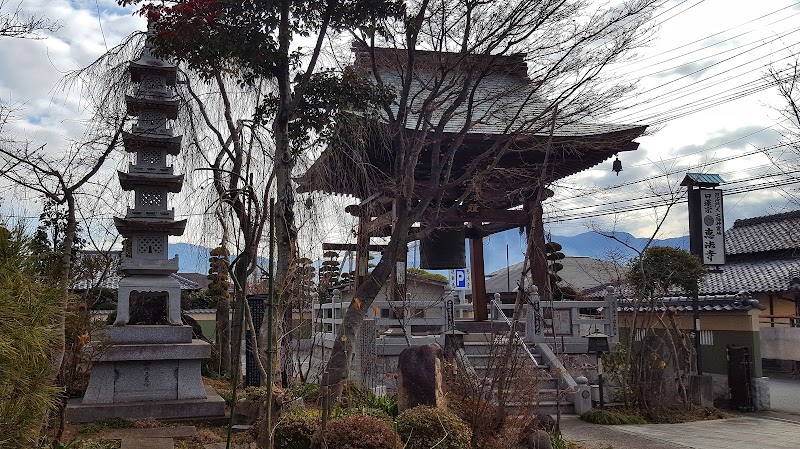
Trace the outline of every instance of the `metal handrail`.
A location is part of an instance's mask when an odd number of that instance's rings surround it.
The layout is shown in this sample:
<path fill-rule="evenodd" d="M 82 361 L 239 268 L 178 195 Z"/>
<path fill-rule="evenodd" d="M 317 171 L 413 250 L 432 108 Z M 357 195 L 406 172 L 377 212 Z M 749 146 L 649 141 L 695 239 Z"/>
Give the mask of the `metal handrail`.
<path fill-rule="evenodd" d="M 531 352 L 518 332 L 514 327 L 512 322 L 505 314 L 502 309 L 500 303 L 496 299 L 492 299 L 491 302 L 492 306 L 495 308 L 499 315 L 506 323 L 508 325 L 512 335 L 515 340 L 523 349 L 533 363 L 535 368 L 536 367 L 540 366 Z"/>
<path fill-rule="evenodd" d="M 463 348 L 458 348 L 455 353 L 456 362 L 467 374 L 468 378 L 475 380 L 478 378 L 477 374 L 472 364 L 469 360 Z"/>

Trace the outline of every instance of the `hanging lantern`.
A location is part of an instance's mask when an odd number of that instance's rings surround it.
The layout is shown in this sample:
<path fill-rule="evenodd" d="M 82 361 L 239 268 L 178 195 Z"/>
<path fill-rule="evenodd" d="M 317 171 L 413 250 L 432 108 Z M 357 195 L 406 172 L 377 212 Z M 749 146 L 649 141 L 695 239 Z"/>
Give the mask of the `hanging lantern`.
<path fill-rule="evenodd" d="M 617 176 L 618 176 L 621 171 L 623 170 L 621 161 L 617 158 L 619 157 L 617 155 L 616 158 L 614 162 L 613 161 L 612 171 L 616 172 Z"/>

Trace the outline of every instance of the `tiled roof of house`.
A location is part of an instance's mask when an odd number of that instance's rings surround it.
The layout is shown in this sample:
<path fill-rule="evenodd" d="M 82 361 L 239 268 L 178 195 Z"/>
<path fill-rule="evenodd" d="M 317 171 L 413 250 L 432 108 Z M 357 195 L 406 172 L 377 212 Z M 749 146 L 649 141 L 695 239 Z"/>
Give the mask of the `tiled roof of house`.
<path fill-rule="evenodd" d="M 735 295 L 725 295 L 713 296 L 703 295 L 698 298 L 698 303 L 700 311 L 713 312 L 742 311 L 750 310 L 758 304 L 748 296 Z M 655 311 L 661 311 L 670 310 L 680 312 L 688 312 L 693 311 L 693 299 L 683 296 L 668 297 L 660 298 L 655 306 Z M 635 307 L 630 301 L 620 300 L 619 311 L 624 312 L 633 312 Z M 643 312 L 651 311 L 650 305 L 638 305 L 638 311 Z"/>
<path fill-rule="evenodd" d="M 786 291 L 792 278 L 800 274 L 800 258 L 793 259 L 758 260 L 727 263 L 720 272 L 710 272 L 700 286 L 700 292 L 704 294 L 712 294 L 735 293 L 742 291 L 747 291 L 753 293 L 766 293 Z"/>
<path fill-rule="evenodd" d="M 182 290 L 188 290 L 192 291 L 199 290 L 202 288 L 198 283 L 176 274 L 170 274 L 170 277 L 178 281 Z M 115 273 L 113 274 L 108 274 L 100 283 L 98 287 L 102 288 L 106 288 L 114 290 L 118 289 L 119 283 L 122 277 Z M 72 290 L 85 290 L 91 288 L 97 284 L 98 279 L 87 280 L 86 278 L 73 283 Z"/>
<path fill-rule="evenodd" d="M 800 275 L 800 258 L 796 259 L 777 259 L 730 262 L 722 267 L 722 271 L 716 272 L 709 272 L 705 279 L 701 282 L 699 290 L 701 295 L 719 295 L 734 294 L 744 291 L 751 293 L 773 293 L 787 291 L 793 278 Z M 633 296 L 633 291 L 628 283 L 618 288 L 619 298 L 629 298 Z M 601 289 L 588 295 L 590 297 L 602 297 L 604 293 Z M 679 295 L 682 293 L 675 290 L 674 295 Z"/>
<path fill-rule="evenodd" d="M 733 226 L 726 233 L 726 254 L 731 255 L 749 254 L 770 251 L 800 249 L 800 210 L 786 213 L 736 220 Z"/>
<path fill-rule="evenodd" d="M 617 284 L 620 276 L 625 276 L 627 268 L 611 262 L 587 257 L 567 256 L 559 262 L 565 267 L 557 274 L 563 279 L 565 284 L 571 286 L 578 292 L 586 292 L 601 291 L 601 295 L 607 285 Z M 488 275 L 485 284 L 487 294 L 510 292 L 516 292 L 523 264 L 520 262 L 507 268 L 503 268 Z"/>

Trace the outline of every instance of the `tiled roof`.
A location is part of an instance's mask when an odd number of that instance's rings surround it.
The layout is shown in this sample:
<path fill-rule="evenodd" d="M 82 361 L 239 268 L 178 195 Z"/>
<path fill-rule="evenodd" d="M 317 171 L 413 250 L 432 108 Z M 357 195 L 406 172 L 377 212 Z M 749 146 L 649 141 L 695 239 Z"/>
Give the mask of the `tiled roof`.
<path fill-rule="evenodd" d="M 749 296 L 729 295 L 721 295 L 719 296 L 700 296 L 698 299 L 699 310 L 709 312 L 745 311 L 751 309 L 758 303 L 753 301 Z M 682 296 L 660 298 L 655 306 L 655 311 L 661 311 L 670 310 L 680 312 L 688 312 L 693 311 L 693 298 Z M 621 300 L 619 304 L 619 310 L 622 312 L 633 312 L 635 308 L 631 302 L 626 300 Z M 651 311 L 650 305 L 639 305 L 638 311 L 643 312 Z"/>
<path fill-rule="evenodd" d="M 528 80 L 521 81 L 519 77 L 499 74 L 484 77 L 475 91 L 474 102 L 470 107 L 466 102 L 457 108 L 452 118 L 447 121 L 443 129 L 445 133 L 458 133 L 463 129 L 466 119 L 470 120 L 468 132 L 472 134 L 497 135 L 516 133 L 528 133 L 540 136 L 549 136 L 551 113 L 545 110 L 549 103 L 543 102 L 536 92 L 536 87 Z M 593 136 L 640 128 L 644 132 L 644 126 L 637 125 L 583 123 L 573 120 L 557 122 L 554 132 L 555 137 Z M 419 74 L 411 83 L 409 99 L 409 114 L 406 127 L 414 130 L 417 126 L 423 104 L 432 90 L 427 87 L 433 84 L 433 75 Z M 434 125 L 438 124 L 450 103 L 449 99 L 455 97 L 459 89 L 458 81 L 454 81 L 454 86 L 436 93 L 440 103 L 431 115 L 429 122 Z M 402 86 L 400 75 L 393 73 L 383 72 L 380 79 L 386 84 L 393 86 L 395 91 L 399 91 Z M 395 102 L 391 108 L 395 114 L 400 107 Z"/>
<path fill-rule="evenodd" d="M 725 182 L 720 175 L 716 174 L 691 173 L 687 173 L 684 179 L 681 183 L 682 186 L 697 184 L 720 184 Z"/>
<path fill-rule="evenodd" d="M 202 288 L 199 284 L 176 274 L 170 274 L 169 276 L 178 281 L 182 290 L 191 290 L 189 291 L 199 290 Z M 119 283 L 122 278 L 121 276 L 115 273 L 107 276 L 101 281 L 99 287 L 102 288 L 106 288 L 114 290 L 118 289 Z M 86 290 L 96 284 L 97 280 L 81 280 L 74 283 L 72 288 L 75 290 Z"/>
<path fill-rule="evenodd" d="M 793 277 L 800 276 L 800 259 L 773 259 L 750 261 L 730 262 L 723 266 L 721 272 L 709 272 L 701 284 L 699 289 L 701 295 L 719 295 L 734 294 L 744 291 L 751 293 L 773 293 L 787 291 Z M 618 288 L 618 294 L 620 298 L 629 298 L 633 296 L 633 291 L 628 283 Z M 587 296 L 591 297 L 601 297 L 605 293 L 601 290 Z M 681 295 L 676 290 L 673 295 Z"/>
<path fill-rule="evenodd" d="M 747 291 L 751 293 L 766 293 L 786 291 L 792 278 L 800 273 L 800 259 L 776 259 L 772 260 L 747 261 L 728 263 L 723 266 L 722 272 L 710 272 L 700 286 L 700 292 L 704 294 L 712 294 L 735 293 L 742 291 Z"/>
<path fill-rule="evenodd" d="M 565 267 L 558 274 L 566 284 L 573 287 L 577 292 L 598 291 L 604 292 L 605 286 L 617 283 L 618 278 L 625 275 L 628 269 L 612 262 L 585 257 L 567 256 L 559 262 Z M 523 262 L 512 265 L 507 269 L 503 268 L 488 275 L 485 284 L 486 292 L 490 294 L 516 291 L 522 268 Z"/>
<path fill-rule="evenodd" d="M 786 213 L 736 220 L 733 226 L 726 233 L 726 254 L 731 255 L 748 254 L 769 251 L 800 249 L 800 210 Z"/>

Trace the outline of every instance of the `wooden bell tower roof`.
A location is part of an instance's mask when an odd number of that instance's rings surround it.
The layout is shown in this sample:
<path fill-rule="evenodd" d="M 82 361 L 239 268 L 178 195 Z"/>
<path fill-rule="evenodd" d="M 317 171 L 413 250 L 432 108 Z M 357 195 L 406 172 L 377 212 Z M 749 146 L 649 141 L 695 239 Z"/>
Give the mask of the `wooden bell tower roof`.
<path fill-rule="evenodd" d="M 432 135 L 431 128 L 441 121 L 448 108 L 448 96 L 452 96 L 467 71 L 480 71 L 480 80 L 474 87 L 470 106 L 457 105 L 452 112 L 452 117 L 444 122 L 441 135 L 445 142 L 463 138 L 454 158 L 452 178 L 456 178 L 483 155 L 501 146 L 506 148 L 498 163 L 490 170 L 488 164 L 475 170 L 482 175 L 477 187 L 488 201 L 508 207 L 518 206 L 520 202 L 511 192 L 518 191 L 521 185 L 529 185 L 544 172 L 547 183 L 572 175 L 597 165 L 619 152 L 636 150 L 639 144 L 633 140 L 642 135 L 647 126 L 594 123 L 568 117 L 558 118 L 552 130 L 552 150 L 546 155 L 552 126 L 550 104 L 538 97 L 538 84 L 528 78 L 525 55 L 493 56 L 432 52 L 418 52 L 415 66 L 418 73 L 412 80 L 405 131 L 409 140 L 421 135 L 428 139 Z M 329 146 L 303 175 L 296 180 L 301 192 L 317 191 L 363 198 L 391 190 L 395 159 L 391 143 L 384 138 L 388 132 L 388 118 L 384 112 L 384 117 L 368 126 L 366 134 L 337 146 Z M 390 49 L 375 49 L 376 75 L 366 49 L 356 47 L 355 69 L 384 83 L 398 93 L 402 88 L 402 71 L 406 60 L 405 51 Z M 420 115 L 431 95 L 431 82 L 439 73 L 443 73 L 442 67 L 448 67 L 450 73 L 462 73 L 447 80 L 453 87 L 439 95 L 439 107 L 434 109 L 427 118 Z M 429 172 L 430 157 L 429 148 L 424 148 L 417 163 L 417 189 L 428 189 L 424 175 Z M 395 115 L 400 108 L 396 102 L 389 107 Z M 461 188 L 452 191 L 452 198 L 459 198 Z"/>

